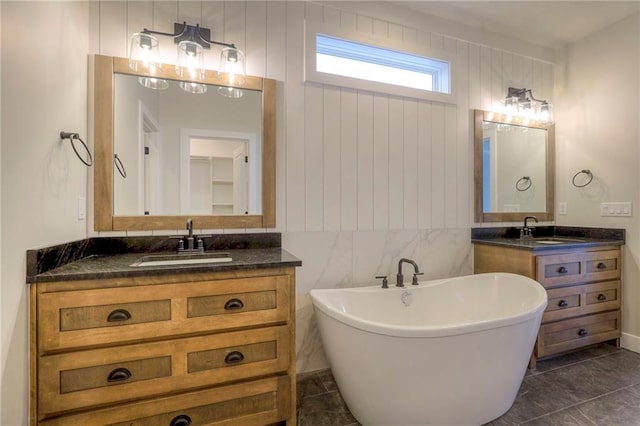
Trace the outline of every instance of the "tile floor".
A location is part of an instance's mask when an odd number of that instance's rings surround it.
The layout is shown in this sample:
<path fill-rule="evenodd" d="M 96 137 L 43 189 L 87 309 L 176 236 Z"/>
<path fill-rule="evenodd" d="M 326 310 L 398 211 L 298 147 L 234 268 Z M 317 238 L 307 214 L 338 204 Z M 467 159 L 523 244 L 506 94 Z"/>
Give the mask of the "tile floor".
<path fill-rule="evenodd" d="M 490 423 L 486 426 L 528 425 L 589 426 L 640 426 L 640 354 L 621 349 L 605 344 L 601 344 L 590 348 L 545 361 L 539 361 L 537 370 L 527 373 L 514 404 L 506 414 Z M 330 370 L 325 370 L 300 375 L 297 382 L 298 426 L 355 426 L 360 425 L 349 411 L 341 397 Z"/>

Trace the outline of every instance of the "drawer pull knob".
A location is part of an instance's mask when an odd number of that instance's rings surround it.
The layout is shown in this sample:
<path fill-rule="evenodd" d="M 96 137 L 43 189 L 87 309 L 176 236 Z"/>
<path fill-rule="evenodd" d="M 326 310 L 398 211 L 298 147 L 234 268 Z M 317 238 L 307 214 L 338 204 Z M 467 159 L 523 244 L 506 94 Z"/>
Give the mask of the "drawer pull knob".
<path fill-rule="evenodd" d="M 567 273 L 568 271 L 566 267 L 562 266 L 558 268 L 557 272 L 561 274 Z"/>
<path fill-rule="evenodd" d="M 584 329 L 580 329 L 577 334 L 579 335 L 577 336 L 583 337 L 588 335 L 588 330 Z"/>
<path fill-rule="evenodd" d="M 568 303 L 564 300 L 560 300 L 558 304 L 559 307 L 563 308 L 568 306 Z"/>
<path fill-rule="evenodd" d="M 605 294 L 601 293 L 597 296 L 597 300 L 602 301 L 608 300 L 607 299 L 607 298 Z"/>
<path fill-rule="evenodd" d="M 109 322 L 118 322 L 125 321 L 131 319 L 131 315 L 127 310 L 123 309 L 116 309 L 109 314 L 107 320 Z"/>
<path fill-rule="evenodd" d="M 244 303 L 239 299 L 235 298 L 229 300 L 225 303 L 224 308 L 226 310 L 236 310 L 241 309 L 244 307 Z"/>
<path fill-rule="evenodd" d="M 244 356 L 241 352 L 237 351 L 233 351 L 226 355 L 226 356 L 224 360 L 226 364 L 236 364 L 241 362 L 244 360 Z"/>
<path fill-rule="evenodd" d="M 606 269 L 607 267 L 607 265 L 605 263 L 601 262 L 600 261 L 597 265 L 597 269 Z"/>
<path fill-rule="evenodd" d="M 107 379 L 110 383 L 114 382 L 118 382 L 122 381 L 127 380 L 132 377 L 132 373 L 127 369 L 125 368 L 117 368 L 110 372 Z"/>
<path fill-rule="evenodd" d="M 192 422 L 191 418 L 187 415 L 181 414 L 172 419 L 169 425 L 172 426 L 189 426 Z"/>

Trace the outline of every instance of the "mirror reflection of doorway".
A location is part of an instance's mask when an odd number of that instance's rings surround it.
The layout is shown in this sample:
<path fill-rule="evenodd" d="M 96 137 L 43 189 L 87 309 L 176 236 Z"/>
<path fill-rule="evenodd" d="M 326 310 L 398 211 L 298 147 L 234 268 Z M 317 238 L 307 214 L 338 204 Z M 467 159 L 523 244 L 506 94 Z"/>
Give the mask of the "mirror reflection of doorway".
<path fill-rule="evenodd" d="M 261 157 L 256 135 L 231 132 L 218 132 L 200 129 L 181 129 L 180 209 L 182 214 L 201 215 L 234 215 L 259 214 L 261 202 L 260 192 L 261 184 L 257 177 L 261 169 L 260 164 Z"/>
<path fill-rule="evenodd" d="M 247 199 L 248 167 L 247 141 L 228 139 L 190 138 L 190 214 L 236 215 L 248 213 Z"/>

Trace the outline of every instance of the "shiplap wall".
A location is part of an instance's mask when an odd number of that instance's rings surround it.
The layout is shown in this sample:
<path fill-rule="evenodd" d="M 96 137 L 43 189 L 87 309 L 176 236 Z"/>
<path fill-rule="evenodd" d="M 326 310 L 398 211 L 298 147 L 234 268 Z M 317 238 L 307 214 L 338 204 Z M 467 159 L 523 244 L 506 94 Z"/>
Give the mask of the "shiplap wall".
<path fill-rule="evenodd" d="M 429 28 L 415 28 L 324 5 L 305 2 L 243 1 L 214 2 L 210 1 L 103 1 L 92 4 L 91 52 L 126 57 L 130 35 L 144 27 L 172 32 L 174 22 L 198 23 L 212 29 L 212 39 L 233 42 L 247 53 L 247 73 L 281 80 L 278 118 L 277 229 L 284 232 L 464 228 L 472 225 L 472 191 L 471 108 L 487 109 L 503 99 L 509 86 L 532 88 L 539 98 L 552 99 L 553 75 L 552 64 L 453 37 L 429 32 Z M 456 104 L 446 104 L 303 82 L 304 23 L 305 19 L 338 25 L 344 29 L 390 38 L 408 45 L 416 44 L 447 52 L 458 57 L 453 81 L 458 94 Z M 163 61 L 174 62 L 174 46 L 161 37 Z M 206 54 L 207 67 L 217 68 L 217 49 Z"/>

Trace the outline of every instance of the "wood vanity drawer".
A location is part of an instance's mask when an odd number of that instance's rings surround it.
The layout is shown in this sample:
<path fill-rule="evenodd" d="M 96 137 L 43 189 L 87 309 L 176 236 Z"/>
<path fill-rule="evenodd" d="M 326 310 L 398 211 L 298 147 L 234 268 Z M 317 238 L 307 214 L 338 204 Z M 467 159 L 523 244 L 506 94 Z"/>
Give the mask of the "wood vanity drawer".
<path fill-rule="evenodd" d="M 553 322 L 541 325 L 538 337 L 538 343 L 537 356 L 545 356 L 608 340 L 615 339 L 620 337 L 620 312 L 617 311 L 603 313 L 574 318 L 562 321 Z"/>
<path fill-rule="evenodd" d="M 290 310 L 289 276 L 284 275 L 275 276 L 129 287 L 89 289 L 85 290 L 40 293 L 37 308 L 40 324 L 38 328 L 39 352 L 44 353 L 69 349 L 103 346 L 145 339 L 154 339 L 260 325 L 289 322 Z"/>
<path fill-rule="evenodd" d="M 121 303 L 108 305 L 73 307 L 60 309 L 60 331 L 65 331 L 89 329 L 115 326 L 153 322 L 166 321 L 171 319 L 171 299 L 156 300 L 133 303 Z"/>
<path fill-rule="evenodd" d="M 545 287 L 550 288 L 564 286 L 584 282 L 610 280 L 614 280 L 620 278 L 620 250 L 603 250 L 601 251 L 540 256 L 536 256 L 537 270 L 536 278 Z"/>
<path fill-rule="evenodd" d="M 72 410 L 156 395 L 198 387 L 267 375 L 286 372 L 290 362 L 290 330 L 286 325 L 179 339 L 169 341 L 145 343 L 42 356 L 39 360 L 40 383 L 39 392 L 39 411 L 46 416 Z"/>
<path fill-rule="evenodd" d="M 600 283 L 580 285 L 548 289 L 548 304 L 542 319 L 542 323 L 609 310 L 615 310 L 620 308 L 620 281 L 609 281 Z"/>
<path fill-rule="evenodd" d="M 74 415 L 69 415 L 41 422 L 42 425 L 71 426 L 75 425 L 148 426 L 180 424 L 209 425 L 243 426 L 272 424 L 288 419 L 291 408 L 290 389 L 291 379 L 287 375 L 238 384 L 213 388 L 166 397 L 115 406 Z"/>

